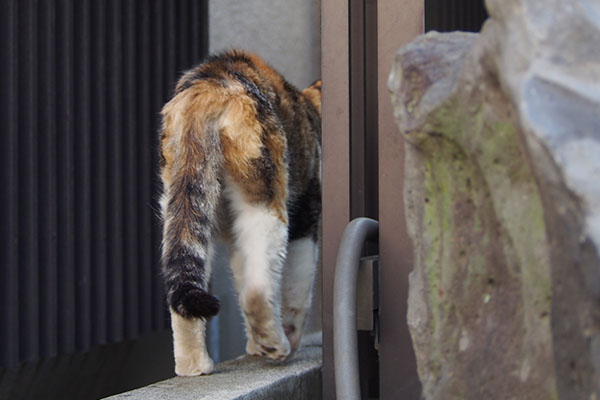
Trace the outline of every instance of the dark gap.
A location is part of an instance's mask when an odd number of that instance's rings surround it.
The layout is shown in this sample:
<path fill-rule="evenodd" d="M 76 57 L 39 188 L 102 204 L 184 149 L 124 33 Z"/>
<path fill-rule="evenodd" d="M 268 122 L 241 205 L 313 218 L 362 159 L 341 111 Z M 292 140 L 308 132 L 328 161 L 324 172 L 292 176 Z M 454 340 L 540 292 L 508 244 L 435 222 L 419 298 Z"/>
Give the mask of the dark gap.
<path fill-rule="evenodd" d="M 107 183 L 106 194 L 108 210 L 107 220 L 108 240 L 108 308 L 111 316 L 108 322 L 109 340 L 114 341 L 122 340 L 124 336 L 124 321 L 123 304 L 124 300 L 123 285 L 123 238 L 122 169 L 123 159 L 121 139 L 122 135 L 123 104 L 121 94 L 121 89 L 123 82 L 121 73 L 122 57 L 122 17 L 119 0 L 110 0 L 107 9 L 107 86 L 108 90 L 107 103 Z"/>
<path fill-rule="evenodd" d="M 34 360 L 39 353 L 39 305 L 38 298 L 39 294 L 38 281 L 38 241 L 37 222 L 38 218 L 37 165 L 37 97 L 35 92 L 37 88 L 37 76 L 35 72 L 37 59 L 37 15 L 34 3 L 29 0 L 20 2 L 19 13 L 19 25 L 27 28 L 21 31 L 19 37 L 19 60 L 21 75 L 18 81 L 19 100 L 18 107 L 18 153 L 19 241 L 19 296 L 20 300 L 19 323 L 20 344 L 19 353 L 19 358 L 23 360 Z"/>
<path fill-rule="evenodd" d="M 58 233 L 58 291 L 59 323 L 58 327 L 59 351 L 65 353 L 73 352 L 75 348 L 75 262 L 74 258 L 75 242 L 74 219 L 74 195 L 75 189 L 74 174 L 75 170 L 74 161 L 73 90 L 73 14 L 72 3 L 66 0 L 59 0 L 57 4 L 56 21 L 57 32 L 56 53 L 57 66 L 56 70 L 57 78 L 56 104 L 57 122 L 56 150 L 57 160 Z"/>
<path fill-rule="evenodd" d="M 91 107 L 92 111 L 92 142 L 91 163 L 92 167 L 91 210 L 91 219 L 93 228 L 91 240 L 94 245 L 92 249 L 92 278 L 94 282 L 92 289 L 92 308 L 93 312 L 92 329 L 92 339 L 94 343 L 103 344 L 108 341 L 108 321 L 109 317 L 108 306 L 108 246 L 107 213 L 109 209 L 106 196 L 107 178 L 107 65 L 106 22 L 106 7 L 99 2 L 93 1 L 92 6 L 92 41 L 91 45 L 93 62 L 92 67 Z"/>
<path fill-rule="evenodd" d="M 165 82 L 165 67 L 167 54 L 164 49 L 168 44 L 165 43 L 163 31 L 165 30 L 166 20 L 166 16 L 163 12 L 163 0 L 153 0 L 152 31 L 152 57 L 153 61 L 152 66 L 152 95 L 153 125 L 156 131 L 152 138 L 151 165 L 154 166 L 158 165 L 158 130 L 160 126 L 160 117 L 159 112 L 167 96 L 167 86 Z M 153 318 L 153 328 L 156 329 L 165 325 L 165 305 L 164 288 L 162 279 L 154 279 L 152 284 Z M 152 249 L 155 255 L 152 264 L 152 275 L 160 277 L 160 241 L 161 235 L 159 226 L 154 226 L 152 230 Z M 158 189 L 160 184 L 156 173 L 153 173 L 151 177 L 152 182 L 153 206 L 158 204 L 157 197 Z"/>
<path fill-rule="evenodd" d="M 129 339 L 137 336 L 139 331 L 138 315 L 139 305 L 138 301 L 139 297 L 138 290 L 139 283 L 137 278 L 138 272 L 137 241 L 138 237 L 137 202 L 137 185 L 135 184 L 138 173 L 136 167 L 139 150 L 136 141 L 137 124 L 135 118 L 136 103 L 137 99 L 135 73 L 137 74 L 135 60 L 135 40 L 136 20 L 133 0 L 126 0 L 123 4 L 122 14 L 123 18 L 123 39 L 124 37 L 122 70 L 123 80 L 122 88 L 124 120 L 122 136 L 123 144 L 123 194 L 122 201 L 124 205 L 123 233 L 124 243 L 124 293 L 125 337 Z"/>
<path fill-rule="evenodd" d="M 39 45 L 39 64 L 38 74 L 39 138 L 38 146 L 39 190 L 39 226 L 40 232 L 39 265 L 40 294 L 39 299 L 40 321 L 40 330 L 45 333 L 40 336 L 40 355 L 47 357 L 56 355 L 58 351 L 58 340 L 57 255 L 57 182 L 56 139 L 56 108 L 55 104 L 56 92 L 56 63 L 54 45 L 56 36 L 55 15 L 55 3 L 51 0 L 39 2 L 38 31 L 40 36 Z"/>
<path fill-rule="evenodd" d="M 433 30 L 441 32 L 462 31 L 479 32 L 483 23 L 488 18 L 484 5 L 484 0 L 425 0 L 425 32 Z"/>
<path fill-rule="evenodd" d="M 19 77 L 17 20 L 18 16 L 17 2 L 10 2 L 0 15 L 0 55 L 3 62 L 0 77 L 0 127 L 3 133 L 3 144 L 0 148 L 0 183 L 3 190 L 0 190 L 0 205 L 2 212 L 2 224 L 0 224 L 0 262 L 4 267 L 0 269 L 0 361 L 6 365 L 15 365 L 19 359 L 19 347 L 18 316 L 20 311 L 18 298 L 19 294 L 18 285 L 18 235 L 19 231 L 18 222 L 18 161 L 17 157 L 18 147 L 18 117 L 17 106 L 19 99 L 17 82 Z"/>
<path fill-rule="evenodd" d="M 138 98 L 137 107 L 137 135 L 139 148 L 144 150 L 139 152 L 138 162 L 137 187 L 139 193 L 137 207 L 139 227 L 138 232 L 138 251 L 139 268 L 138 272 L 139 290 L 139 324 L 142 332 L 148 332 L 152 325 L 152 264 L 153 254 L 151 230 L 154 216 L 151 211 L 152 197 L 151 177 L 154 172 L 151 163 L 151 139 L 156 133 L 152 131 L 153 119 L 150 99 L 151 85 L 150 67 L 152 63 L 149 46 L 150 42 L 150 9 L 148 0 L 143 0 L 138 3 L 137 13 L 139 17 L 136 41 L 136 48 L 137 52 L 136 59 L 136 94 Z"/>
<path fill-rule="evenodd" d="M 75 195 L 76 227 L 76 311 L 77 320 L 76 327 L 76 348 L 80 351 L 89 348 L 92 342 L 92 317 L 91 296 L 92 278 L 91 261 L 92 245 L 90 238 L 92 233 L 91 214 L 91 168 L 91 109 L 90 105 L 91 79 L 90 28 L 91 24 L 90 7 L 90 0 L 81 0 L 75 3 L 75 28 L 74 35 L 76 56 L 74 70 L 75 90 L 75 110 L 74 114 L 75 122 L 75 173 L 76 191 Z"/>

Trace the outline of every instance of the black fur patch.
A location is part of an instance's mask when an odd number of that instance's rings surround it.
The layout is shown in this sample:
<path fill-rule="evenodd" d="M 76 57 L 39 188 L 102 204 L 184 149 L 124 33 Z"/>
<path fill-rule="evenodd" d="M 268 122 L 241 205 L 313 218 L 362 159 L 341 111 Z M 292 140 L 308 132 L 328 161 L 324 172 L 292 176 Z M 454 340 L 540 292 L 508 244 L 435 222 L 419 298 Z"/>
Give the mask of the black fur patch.
<path fill-rule="evenodd" d="M 205 291 L 190 283 L 183 283 L 174 290 L 169 297 L 169 303 L 173 309 L 180 315 L 185 318 L 208 318 L 217 314 L 220 306 L 219 300 Z"/>
<path fill-rule="evenodd" d="M 318 233 L 318 224 L 321 213 L 321 188 L 317 178 L 312 178 L 303 194 L 299 196 L 293 204 L 289 205 L 289 222 L 288 233 L 290 241 L 306 237 L 312 237 L 316 240 Z"/>
<path fill-rule="evenodd" d="M 259 87 L 255 82 L 245 75 L 237 71 L 234 70 L 230 72 L 235 79 L 239 81 L 244 87 L 247 92 L 254 100 L 256 104 L 258 114 L 257 116 L 260 121 L 265 121 L 268 117 L 273 115 L 274 112 L 273 107 L 267 96 Z"/>

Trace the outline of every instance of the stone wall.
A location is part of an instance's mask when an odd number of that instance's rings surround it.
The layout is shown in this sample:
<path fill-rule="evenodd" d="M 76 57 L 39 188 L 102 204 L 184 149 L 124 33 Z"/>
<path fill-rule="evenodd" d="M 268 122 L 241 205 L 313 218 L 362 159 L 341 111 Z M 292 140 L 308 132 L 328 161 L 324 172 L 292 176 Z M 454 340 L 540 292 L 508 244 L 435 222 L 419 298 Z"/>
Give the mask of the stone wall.
<path fill-rule="evenodd" d="M 390 78 L 395 115 L 406 143 L 405 192 L 409 233 L 414 243 L 415 267 L 411 274 L 408 317 L 425 399 L 600 399 L 600 29 L 600 3 L 593 0 L 487 0 L 490 17 L 479 35 L 462 33 L 428 33 L 399 51 Z"/>

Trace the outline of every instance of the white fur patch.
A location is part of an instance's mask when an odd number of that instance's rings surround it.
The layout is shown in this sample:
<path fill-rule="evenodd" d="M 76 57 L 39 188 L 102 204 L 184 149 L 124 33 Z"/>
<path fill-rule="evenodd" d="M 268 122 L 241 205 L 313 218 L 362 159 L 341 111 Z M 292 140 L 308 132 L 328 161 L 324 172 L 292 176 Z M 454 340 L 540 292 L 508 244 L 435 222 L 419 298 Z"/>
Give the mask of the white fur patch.
<path fill-rule="evenodd" d="M 207 351 L 205 341 L 205 322 L 201 319 L 185 319 L 171 309 L 171 322 L 173 333 L 175 364 L 175 371 L 177 375 L 184 376 L 193 376 L 206 374 L 210 374 L 213 370 L 214 364 Z"/>
<path fill-rule="evenodd" d="M 228 180 L 225 191 L 230 201 L 231 207 L 234 213 L 233 231 L 235 238 L 235 246 L 244 259 L 243 278 L 246 287 L 253 287 L 270 290 L 274 289 L 272 283 L 277 282 L 277 289 L 282 264 L 286 254 L 287 228 L 272 210 L 263 204 L 252 204 L 246 201 L 239 188 L 232 182 Z M 274 294 L 270 292 L 268 296 Z"/>
<path fill-rule="evenodd" d="M 247 202 L 238 186 L 228 178 L 225 187 L 225 192 L 234 215 L 232 227 L 234 239 L 231 263 L 232 272 L 245 320 L 248 338 L 247 350 L 248 354 L 263 354 L 270 358 L 279 359 L 289 356 L 290 348 L 281 323 L 281 274 L 286 253 L 287 241 L 287 227 L 266 204 Z M 254 334 L 260 332 L 259 337 Z"/>

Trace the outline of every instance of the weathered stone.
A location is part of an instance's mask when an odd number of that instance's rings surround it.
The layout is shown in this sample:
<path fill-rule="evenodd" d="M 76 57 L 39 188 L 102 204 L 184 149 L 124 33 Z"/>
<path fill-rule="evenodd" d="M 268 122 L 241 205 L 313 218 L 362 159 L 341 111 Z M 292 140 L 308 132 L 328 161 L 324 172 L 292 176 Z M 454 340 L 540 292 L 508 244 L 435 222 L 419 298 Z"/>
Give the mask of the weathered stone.
<path fill-rule="evenodd" d="M 487 0 L 490 17 L 480 35 L 461 33 L 423 35 L 399 52 L 389 80 L 396 117 L 406 141 L 405 191 L 408 225 L 415 249 L 415 270 L 411 273 L 408 317 L 425 399 L 600 399 L 600 45 L 600 3 L 592 0 Z"/>

